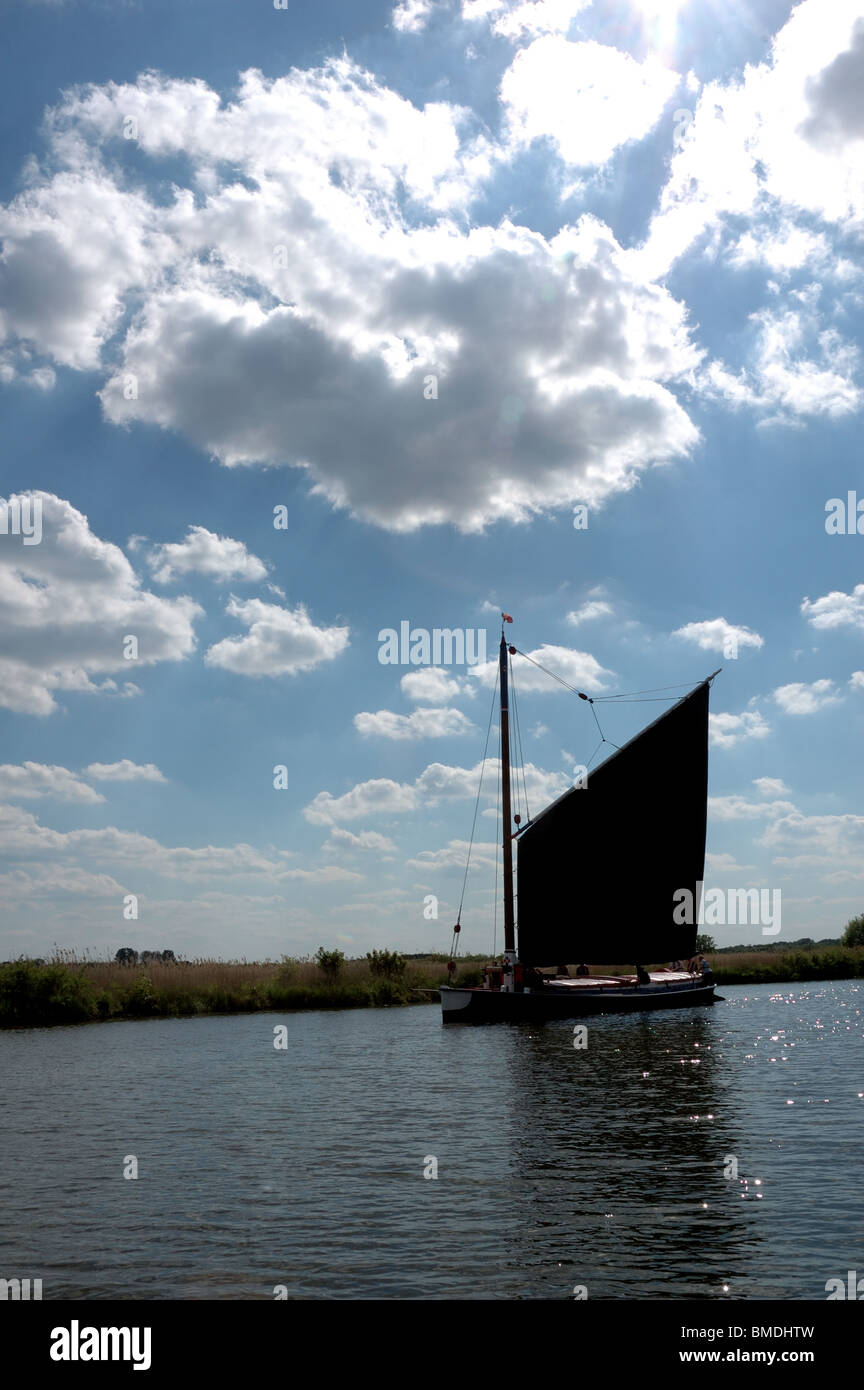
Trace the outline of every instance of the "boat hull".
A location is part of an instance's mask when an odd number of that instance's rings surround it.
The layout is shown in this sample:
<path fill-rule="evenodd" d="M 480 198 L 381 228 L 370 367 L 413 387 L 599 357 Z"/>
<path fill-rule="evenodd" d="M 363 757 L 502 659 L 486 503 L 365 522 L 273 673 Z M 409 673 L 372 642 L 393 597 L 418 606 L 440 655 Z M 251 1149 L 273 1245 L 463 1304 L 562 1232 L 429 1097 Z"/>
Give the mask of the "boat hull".
<path fill-rule="evenodd" d="M 548 986 L 536 991 L 512 992 L 468 988 L 440 987 L 443 1022 L 525 1022 L 575 1018 L 591 1014 L 642 1011 L 707 1005 L 714 1002 L 715 984 L 699 981 L 685 984 L 659 983 L 639 986 L 583 988 L 578 990 Z"/>

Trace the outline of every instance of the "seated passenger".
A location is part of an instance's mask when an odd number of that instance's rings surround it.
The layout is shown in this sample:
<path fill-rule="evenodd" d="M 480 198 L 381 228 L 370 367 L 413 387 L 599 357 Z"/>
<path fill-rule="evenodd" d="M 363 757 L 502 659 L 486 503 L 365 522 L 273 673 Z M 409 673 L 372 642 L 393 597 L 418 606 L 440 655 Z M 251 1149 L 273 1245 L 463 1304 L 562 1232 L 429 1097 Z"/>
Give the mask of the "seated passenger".
<path fill-rule="evenodd" d="M 587 965 L 583 963 L 578 965 L 575 972 L 577 977 L 586 977 L 591 974 Z"/>
<path fill-rule="evenodd" d="M 650 976 L 646 970 L 641 964 L 636 966 L 637 979 L 639 984 L 651 984 Z"/>

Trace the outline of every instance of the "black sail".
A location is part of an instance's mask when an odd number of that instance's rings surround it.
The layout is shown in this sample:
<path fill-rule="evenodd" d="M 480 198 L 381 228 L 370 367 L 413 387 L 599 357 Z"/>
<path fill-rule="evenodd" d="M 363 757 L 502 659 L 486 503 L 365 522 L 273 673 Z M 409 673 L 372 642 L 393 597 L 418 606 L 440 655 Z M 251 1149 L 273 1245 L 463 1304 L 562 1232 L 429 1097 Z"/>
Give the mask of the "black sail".
<path fill-rule="evenodd" d="M 589 774 L 586 788 L 572 788 L 540 814 L 518 840 L 518 895 L 519 953 L 523 963 L 540 966 L 561 963 L 647 964 L 687 958 L 694 955 L 699 888 L 704 874 L 707 802 L 709 682 L 705 682 Z M 693 894 L 692 925 L 675 923 L 672 912 L 682 915 L 673 895 L 684 888 Z"/>

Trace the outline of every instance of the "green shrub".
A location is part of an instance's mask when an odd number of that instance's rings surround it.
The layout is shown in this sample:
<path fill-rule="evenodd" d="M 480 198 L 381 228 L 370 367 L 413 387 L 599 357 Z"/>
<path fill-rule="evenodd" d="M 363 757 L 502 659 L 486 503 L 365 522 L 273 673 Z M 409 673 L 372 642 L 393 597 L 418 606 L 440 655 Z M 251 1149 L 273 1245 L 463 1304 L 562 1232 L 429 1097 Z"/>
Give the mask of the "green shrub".
<path fill-rule="evenodd" d="M 390 979 L 399 979 L 404 976 L 407 962 L 405 958 L 395 951 L 383 950 L 374 950 L 365 956 L 373 975 Z"/>
<path fill-rule="evenodd" d="M 842 944 L 847 947 L 864 946 L 864 914 L 862 914 L 850 920 L 847 924 L 842 939 Z"/>
<path fill-rule="evenodd" d="M 92 984 L 82 975 L 57 965 L 37 965 L 31 962 L 21 961 L 0 967 L 0 1022 L 5 1026 L 32 1026 L 81 1022 L 96 1018 L 99 1014 L 99 994 Z"/>
<path fill-rule="evenodd" d="M 320 946 L 316 954 L 315 959 L 322 973 L 329 979 L 334 980 L 338 977 L 345 960 L 344 953 L 340 950 L 336 949 L 329 951 Z"/>

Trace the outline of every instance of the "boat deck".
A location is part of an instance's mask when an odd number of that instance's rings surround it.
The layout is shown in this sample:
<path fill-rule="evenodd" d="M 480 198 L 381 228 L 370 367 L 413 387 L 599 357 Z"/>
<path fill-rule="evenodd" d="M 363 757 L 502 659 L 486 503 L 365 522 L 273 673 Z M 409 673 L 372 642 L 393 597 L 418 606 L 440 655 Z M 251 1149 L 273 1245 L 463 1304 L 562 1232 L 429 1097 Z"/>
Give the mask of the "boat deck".
<path fill-rule="evenodd" d="M 586 976 L 573 978 L 561 977 L 547 977 L 543 987 L 571 989 L 580 989 L 602 987 L 635 987 L 637 983 L 637 975 L 622 975 L 618 976 Z M 670 983 L 687 984 L 698 980 L 702 977 L 694 973 L 667 970 L 663 971 L 648 972 L 652 984 L 666 984 Z"/>

